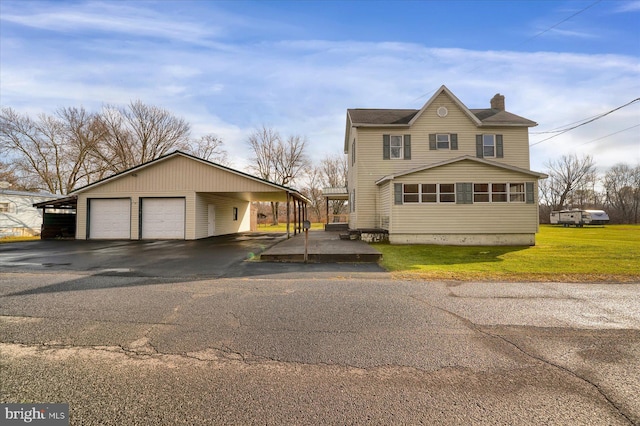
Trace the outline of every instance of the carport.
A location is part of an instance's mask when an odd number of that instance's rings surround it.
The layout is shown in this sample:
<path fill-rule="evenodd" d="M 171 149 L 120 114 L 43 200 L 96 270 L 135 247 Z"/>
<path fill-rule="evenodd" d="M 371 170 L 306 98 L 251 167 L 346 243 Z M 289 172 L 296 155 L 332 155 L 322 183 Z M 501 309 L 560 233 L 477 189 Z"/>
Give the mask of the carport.
<path fill-rule="evenodd" d="M 307 216 L 307 198 L 294 189 L 273 183 L 256 177 L 176 150 L 172 153 L 73 191 L 72 195 L 77 196 L 77 216 L 76 239 L 182 239 L 191 240 L 250 231 L 250 206 L 252 202 L 274 202 L 287 203 L 287 236 L 300 231 Z"/>
<path fill-rule="evenodd" d="M 42 210 L 43 221 L 41 231 L 41 239 L 66 238 L 74 238 L 76 230 L 76 216 L 77 196 L 70 196 L 68 197 L 33 204 L 32 206 Z"/>

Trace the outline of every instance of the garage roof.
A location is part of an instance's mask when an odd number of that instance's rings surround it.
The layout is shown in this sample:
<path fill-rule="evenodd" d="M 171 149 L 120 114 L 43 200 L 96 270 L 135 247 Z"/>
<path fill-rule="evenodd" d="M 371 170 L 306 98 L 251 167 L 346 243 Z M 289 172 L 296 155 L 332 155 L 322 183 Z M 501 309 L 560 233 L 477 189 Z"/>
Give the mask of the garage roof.
<path fill-rule="evenodd" d="M 134 175 L 140 171 L 176 157 L 184 157 L 202 163 L 206 165 L 238 176 L 247 179 L 264 184 L 280 191 L 285 192 L 296 199 L 306 203 L 311 201 L 295 189 L 274 183 L 251 175 L 219 164 L 208 161 L 181 151 L 174 151 L 174 152 L 126 170 L 72 191 L 70 194 L 75 195 L 91 190 L 101 185 L 103 185 L 128 175 Z"/>

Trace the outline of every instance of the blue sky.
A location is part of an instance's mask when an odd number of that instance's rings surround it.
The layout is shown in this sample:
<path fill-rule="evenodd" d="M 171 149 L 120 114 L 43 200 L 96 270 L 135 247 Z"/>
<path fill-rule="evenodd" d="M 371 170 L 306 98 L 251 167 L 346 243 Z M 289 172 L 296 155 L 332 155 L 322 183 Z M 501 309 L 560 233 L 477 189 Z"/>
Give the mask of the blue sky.
<path fill-rule="evenodd" d="M 443 83 L 469 108 L 485 108 L 495 93 L 505 94 L 507 110 L 540 123 L 531 130 L 531 169 L 544 171 L 547 160 L 569 153 L 592 154 L 601 170 L 621 161 L 635 165 L 640 163 L 640 101 L 594 122 L 541 143 L 552 134 L 540 134 L 611 110 L 640 97 L 640 1 L 589 0 L 553 1 L 298 1 L 227 2 L 223 1 L 28 1 L 0 0 L 0 104 L 28 113 L 52 112 L 63 106 L 82 106 L 95 111 L 105 104 L 124 105 L 135 99 L 165 108 L 191 122 L 194 136 L 214 132 L 223 139 L 235 167 L 244 168 L 247 158 L 246 138 L 257 126 L 268 125 L 286 134 L 299 134 L 308 137 L 310 154 L 315 158 L 342 152 L 346 108 L 420 108 Z"/>

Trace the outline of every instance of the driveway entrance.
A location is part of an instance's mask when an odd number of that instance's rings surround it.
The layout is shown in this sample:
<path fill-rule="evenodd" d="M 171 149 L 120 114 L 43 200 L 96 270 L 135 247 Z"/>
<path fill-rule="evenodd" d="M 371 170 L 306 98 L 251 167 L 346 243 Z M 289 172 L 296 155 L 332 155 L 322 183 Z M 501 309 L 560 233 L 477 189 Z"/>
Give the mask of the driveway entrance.
<path fill-rule="evenodd" d="M 114 241 L 68 240 L 44 240 L 0 245 L 0 271 L 9 272 L 51 270 L 152 277 L 220 277 L 234 271 L 242 261 L 253 258 L 267 248 L 286 238 L 282 233 L 242 233 L 191 241 L 178 240 L 168 241 L 132 241 L 120 240 Z"/>

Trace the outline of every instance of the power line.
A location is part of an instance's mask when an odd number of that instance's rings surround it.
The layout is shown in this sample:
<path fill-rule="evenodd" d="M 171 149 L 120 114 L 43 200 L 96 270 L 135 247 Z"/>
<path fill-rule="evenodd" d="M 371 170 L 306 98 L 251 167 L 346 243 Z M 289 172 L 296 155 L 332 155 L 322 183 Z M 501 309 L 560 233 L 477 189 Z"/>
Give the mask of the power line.
<path fill-rule="evenodd" d="M 562 24 L 567 21 L 591 8 L 603 0 L 597 0 L 580 10 L 575 13 L 551 26 L 529 38 L 518 44 L 513 48 L 521 46 L 538 37 L 548 32 Z M 427 92 L 413 100 L 412 102 L 415 102 L 427 96 L 433 92 Z M 477 70 L 484 65 L 479 65 L 468 72 L 471 73 Z"/>
<path fill-rule="evenodd" d="M 640 101 L 640 98 L 637 98 L 623 105 L 613 109 L 574 126 L 559 131 L 555 134 L 549 137 L 535 143 L 528 145 L 531 147 L 554 138 L 563 134 L 569 131 L 580 127 L 595 121 L 623 108 L 636 102 Z"/>
<path fill-rule="evenodd" d="M 640 123 L 636 125 L 632 126 L 613 133 L 609 134 L 593 140 L 586 142 L 583 143 L 578 146 L 580 146 L 584 145 L 601 140 L 620 133 L 630 130 L 637 127 L 640 127 Z"/>
<path fill-rule="evenodd" d="M 548 131 L 534 132 L 529 132 L 530 135 L 548 134 L 561 132 L 562 131 L 567 127 L 576 124 L 598 117 L 601 114 L 598 114 L 591 116 L 563 125 L 556 127 L 555 128 Z"/>
<path fill-rule="evenodd" d="M 640 98 L 636 98 L 628 103 L 607 112 L 593 116 L 588 117 L 562 126 L 557 127 L 549 131 L 539 132 L 530 132 L 530 134 L 542 134 L 559 133 L 564 132 L 572 129 L 565 129 L 565 127 L 570 126 L 574 124 L 583 123 L 579 125 L 572 128 L 578 127 L 583 124 L 586 124 L 590 122 L 594 121 L 611 113 L 634 103 L 640 100 Z"/>
<path fill-rule="evenodd" d="M 574 17 L 584 12 L 602 1 L 603 0 L 597 0 L 589 5 L 568 17 L 555 24 L 548 28 L 531 37 L 515 47 L 518 47 L 548 32 Z"/>

